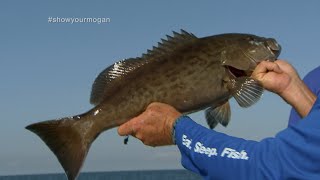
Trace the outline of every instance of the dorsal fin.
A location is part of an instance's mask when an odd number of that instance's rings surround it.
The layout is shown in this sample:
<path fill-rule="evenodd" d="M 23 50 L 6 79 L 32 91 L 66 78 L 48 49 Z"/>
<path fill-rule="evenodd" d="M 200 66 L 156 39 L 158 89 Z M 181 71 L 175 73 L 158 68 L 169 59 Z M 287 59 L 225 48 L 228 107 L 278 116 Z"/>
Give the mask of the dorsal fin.
<path fill-rule="evenodd" d="M 91 96 L 90 100 L 90 104 L 97 105 L 104 100 L 104 98 L 108 92 L 112 91 L 112 89 L 118 87 L 118 82 L 119 84 L 122 77 L 124 77 L 129 73 L 133 71 L 142 66 L 148 62 L 140 58 L 129 58 L 131 59 L 127 59 L 119 61 L 108 67 L 99 74 L 95 80 L 92 86 Z"/>
<path fill-rule="evenodd" d="M 191 33 L 189 33 L 181 29 L 181 32 L 179 33 L 173 31 L 173 37 L 168 35 L 167 36 L 166 35 L 167 39 L 161 39 L 161 42 L 158 42 L 158 46 L 156 48 L 154 45 L 152 50 L 148 50 L 146 54 L 143 54 L 142 58 L 152 58 L 160 56 L 166 53 L 170 53 L 172 52 L 182 45 L 183 45 L 193 40 L 197 39 L 197 37 Z"/>
<path fill-rule="evenodd" d="M 157 47 L 153 46 L 153 50 L 147 50 L 147 53 L 143 54 L 141 58 L 132 58 L 120 61 L 110 66 L 100 73 L 93 83 L 90 100 L 91 104 L 97 105 L 103 101 L 104 99 L 115 91 L 121 86 L 121 80 L 126 79 L 129 73 L 136 71 L 141 67 L 147 64 L 157 61 L 160 61 L 164 58 L 160 58 L 160 56 L 169 55 L 177 49 L 188 43 L 198 38 L 196 36 L 181 29 L 181 33 L 173 32 L 174 36 L 172 37 L 167 35 L 167 40 L 163 39 L 161 43 L 159 42 Z"/>

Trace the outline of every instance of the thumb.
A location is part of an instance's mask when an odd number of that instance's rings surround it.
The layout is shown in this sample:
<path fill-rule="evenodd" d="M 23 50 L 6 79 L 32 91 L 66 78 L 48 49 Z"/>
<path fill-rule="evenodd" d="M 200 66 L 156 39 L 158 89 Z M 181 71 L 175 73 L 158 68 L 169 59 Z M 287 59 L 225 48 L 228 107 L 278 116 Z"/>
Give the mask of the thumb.
<path fill-rule="evenodd" d="M 133 132 L 134 128 L 133 127 L 135 123 L 135 119 L 133 119 L 125 123 L 120 126 L 119 125 L 118 131 L 117 129 L 119 135 L 122 136 L 129 135 L 135 132 Z"/>

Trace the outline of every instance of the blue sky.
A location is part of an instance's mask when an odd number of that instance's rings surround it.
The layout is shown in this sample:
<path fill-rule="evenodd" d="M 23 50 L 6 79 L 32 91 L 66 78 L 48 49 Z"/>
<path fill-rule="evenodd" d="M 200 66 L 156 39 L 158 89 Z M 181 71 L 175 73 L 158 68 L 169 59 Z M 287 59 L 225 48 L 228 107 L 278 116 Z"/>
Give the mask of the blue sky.
<path fill-rule="evenodd" d="M 90 109 L 89 98 L 92 84 L 98 73 L 108 66 L 120 59 L 139 56 L 172 31 L 186 30 L 200 37 L 229 32 L 248 33 L 275 38 L 282 46 L 281 58 L 290 61 L 302 76 L 320 64 L 319 57 L 320 27 L 319 23 L 320 11 L 320 1 L 280 1 L 276 0 L 262 1 L 240 1 L 234 0 L 208 1 L 148 1 L 91 1 L 57 2 L 4 0 L 0 2 L 0 101 L 1 124 L 0 129 L 0 175 L 62 172 L 63 171 L 55 157 L 38 137 L 23 128 L 30 123 L 78 114 Z M 127 146 L 123 145 L 123 138 L 118 136 L 115 128 L 102 134 L 93 144 L 86 161 L 83 171 L 106 171 L 158 169 L 181 169 L 179 152 L 176 147 L 151 148 L 132 138 Z M 217 130 L 232 135 L 248 139 L 259 140 L 266 137 L 274 136 L 277 132 L 286 127 L 290 108 L 282 99 L 271 93 L 265 92 L 261 100 L 253 107 L 243 110 L 232 99 L 232 121 L 227 129 L 218 126 Z M 110 18 L 111 22 L 99 24 L 95 23 L 48 23 L 48 17 L 98 18 L 103 17 Z M 203 112 L 191 115 L 198 122 L 205 125 Z"/>

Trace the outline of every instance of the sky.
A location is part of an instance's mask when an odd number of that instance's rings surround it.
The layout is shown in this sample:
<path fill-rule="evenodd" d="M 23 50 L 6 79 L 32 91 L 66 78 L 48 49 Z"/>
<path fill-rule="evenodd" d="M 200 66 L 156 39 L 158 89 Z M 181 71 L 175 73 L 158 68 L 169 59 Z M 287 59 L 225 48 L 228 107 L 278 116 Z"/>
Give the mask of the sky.
<path fill-rule="evenodd" d="M 159 1 L 125 1 L 121 0 L 105 1 L 31 1 L 2 0 L 0 4 L 0 120 L 0 175 L 52 173 L 64 172 L 56 158 L 39 137 L 23 128 L 27 125 L 36 122 L 74 115 L 87 111 L 93 106 L 89 103 L 91 86 L 95 78 L 104 68 L 121 59 L 139 56 L 154 45 L 167 34 L 172 35 L 172 31 L 183 29 L 200 37 L 224 33 L 247 33 L 274 38 L 283 46 L 280 58 L 289 61 L 297 70 L 301 77 L 319 65 L 320 20 L 320 1 L 313 0 L 307 1 L 275 0 L 261 1 L 247 0 L 241 1 L 235 0 L 171 1 L 167 0 Z M 82 172 L 97 171 L 145 170 L 158 169 L 182 169 L 180 162 L 180 154 L 176 146 L 150 148 L 144 145 L 138 140 L 131 138 L 128 145 L 123 145 L 123 138 L 118 136 L 115 128 L 101 134 L 91 147 Z M 273 136 L 287 126 L 290 106 L 275 94 L 265 92 L 259 102 L 250 108 L 244 109 L 231 100 L 232 116 L 229 126 L 225 128 L 218 126 L 216 130 L 234 136 L 258 141 L 264 138 Z M 107 23 L 58 23 L 48 22 L 49 17 L 56 18 L 106 18 Z M 203 111 L 190 115 L 197 122 L 206 126 Z"/>

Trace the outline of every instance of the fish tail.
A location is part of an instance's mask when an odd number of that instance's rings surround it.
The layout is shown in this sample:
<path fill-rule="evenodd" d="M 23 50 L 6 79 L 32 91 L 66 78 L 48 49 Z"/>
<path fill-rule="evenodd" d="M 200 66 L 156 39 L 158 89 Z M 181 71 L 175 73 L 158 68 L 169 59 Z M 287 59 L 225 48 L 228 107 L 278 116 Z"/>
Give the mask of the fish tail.
<path fill-rule="evenodd" d="M 56 156 L 63 168 L 69 180 L 74 180 L 76 179 L 83 164 L 90 147 L 92 143 L 99 134 L 94 128 L 92 121 L 91 121 L 84 116 L 77 116 L 71 117 L 64 118 L 57 120 L 53 120 L 41 122 L 29 125 L 25 128 L 31 131 L 38 135 L 47 145 Z"/>

